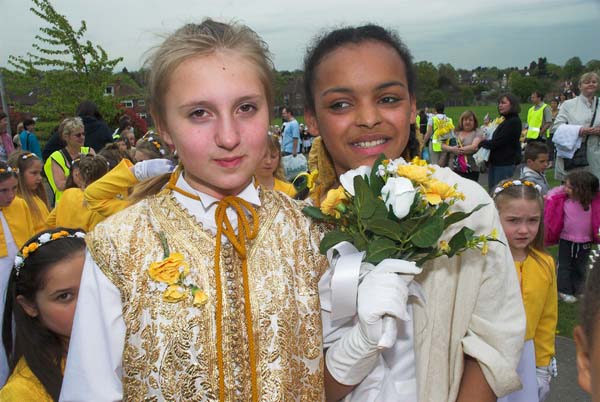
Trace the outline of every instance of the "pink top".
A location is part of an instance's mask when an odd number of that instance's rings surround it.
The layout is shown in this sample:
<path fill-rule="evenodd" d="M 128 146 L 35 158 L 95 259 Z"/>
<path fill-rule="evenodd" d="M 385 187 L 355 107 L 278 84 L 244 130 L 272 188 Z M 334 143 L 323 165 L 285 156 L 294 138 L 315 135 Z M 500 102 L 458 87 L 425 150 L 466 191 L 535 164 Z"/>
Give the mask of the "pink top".
<path fill-rule="evenodd" d="M 562 239 L 577 243 L 585 243 L 593 241 L 592 230 L 592 210 L 591 205 L 586 212 L 578 201 L 566 199 L 564 205 L 564 222 L 560 237 Z"/>

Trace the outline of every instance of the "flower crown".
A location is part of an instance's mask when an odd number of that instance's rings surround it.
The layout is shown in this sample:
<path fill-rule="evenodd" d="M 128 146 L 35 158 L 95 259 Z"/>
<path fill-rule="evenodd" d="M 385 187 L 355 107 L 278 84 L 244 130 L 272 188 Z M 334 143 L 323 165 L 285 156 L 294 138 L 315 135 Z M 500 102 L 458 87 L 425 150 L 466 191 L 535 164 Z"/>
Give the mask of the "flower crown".
<path fill-rule="evenodd" d="M 525 180 L 521 181 L 522 180 L 510 180 L 508 181 L 507 181 L 501 185 L 495 188 L 493 196 L 495 197 L 504 190 L 510 187 L 515 186 L 526 186 L 535 188 L 540 193 L 542 189 L 541 186 L 533 182 Z"/>
<path fill-rule="evenodd" d="M 25 160 L 29 158 L 33 157 L 37 158 L 37 155 L 33 153 L 26 153 L 21 156 L 21 159 Z"/>
<path fill-rule="evenodd" d="M 141 139 L 148 142 L 155 146 L 155 147 L 162 156 L 166 155 L 165 154 L 165 150 L 163 149 L 162 148 L 160 144 L 154 137 L 150 136 L 146 137 L 146 136 Z"/>
<path fill-rule="evenodd" d="M 54 233 L 44 233 L 37 238 L 37 241 L 33 241 L 26 246 L 24 246 L 15 258 L 14 266 L 15 268 L 17 277 L 19 276 L 21 268 L 24 264 L 25 259 L 29 257 L 29 255 L 35 251 L 43 245 L 55 240 L 62 238 L 74 237 L 79 238 L 84 238 L 86 233 L 79 231 L 72 233 L 67 232 L 69 231 L 62 230 Z"/>
<path fill-rule="evenodd" d="M 9 166 L 6 168 L 0 168 L 0 174 L 8 173 L 12 173 L 17 174 L 19 173 L 19 169 L 17 168 L 13 168 Z"/>

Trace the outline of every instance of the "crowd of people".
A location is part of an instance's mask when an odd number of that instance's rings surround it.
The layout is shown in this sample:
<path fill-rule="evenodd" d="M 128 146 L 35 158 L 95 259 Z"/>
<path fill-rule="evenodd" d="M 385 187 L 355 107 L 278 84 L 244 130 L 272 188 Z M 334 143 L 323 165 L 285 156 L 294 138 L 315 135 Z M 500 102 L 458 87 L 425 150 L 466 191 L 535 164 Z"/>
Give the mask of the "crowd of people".
<path fill-rule="evenodd" d="M 297 122 L 291 109 L 283 108 L 284 129 L 269 125 L 274 116 L 273 67 L 266 43 L 246 25 L 209 20 L 183 26 L 168 37 L 149 57 L 148 99 L 156 130 L 139 135 L 124 118 L 112 133 L 91 101 L 83 101 L 75 116 L 64 118 L 43 151 L 33 145 L 35 122 L 26 120 L 16 148 L 2 138 L 0 181 L 2 336 L 0 363 L 0 401 L 208 400 L 231 401 L 286 400 L 313 401 L 545 401 L 557 369 L 554 348 L 559 300 L 583 302 L 583 322 L 576 330 L 580 385 L 600 401 L 600 260 L 592 244 L 600 242 L 600 201 L 597 164 L 600 117 L 596 118 L 598 75 L 585 74 L 579 82 L 580 95 L 552 110 L 552 125 L 543 106 L 533 106 L 523 145 L 519 100 L 508 92 L 498 97 L 498 118 L 481 125 L 472 110 L 462 113 L 455 127 L 440 103 L 431 114 L 417 112 L 415 94 L 416 77 L 410 52 L 396 34 L 377 25 L 334 29 L 315 39 L 304 58 L 305 125 Z M 475 211 L 443 232 L 448 239 L 464 225 L 477 233 L 495 233 L 483 257 L 477 250 L 425 262 L 413 279 L 382 268 L 407 261 L 385 260 L 363 277 L 355 292 L 356 313 L 342 320 L 333 313 L 333 272 L 345 269 L 348 260 L 324 255 L 319 244 L 330 228 L 301 213 L 303 205 L 321 205 L 346 171 L 373 164 L 382 153 L 389 159 L 424 157 L 432 163 L 433 177 L 460 191 L 464 199 L 451 206 L 455 212 Z M 307 195 L 285 179 L 286 162 L 304 155 L 308 156 Z M 555 170 L 564 184 L 551 189 L 545 175 L 555 150 L 547 146 L 553 134 L 557 139 Z M 390 347 L 380 347 L 388 316 L 398 333 Z M 546 246 L 558 244 L 558 271 Z M 487 189 L 478 183 L 484 172 L 488 175 Z"/>

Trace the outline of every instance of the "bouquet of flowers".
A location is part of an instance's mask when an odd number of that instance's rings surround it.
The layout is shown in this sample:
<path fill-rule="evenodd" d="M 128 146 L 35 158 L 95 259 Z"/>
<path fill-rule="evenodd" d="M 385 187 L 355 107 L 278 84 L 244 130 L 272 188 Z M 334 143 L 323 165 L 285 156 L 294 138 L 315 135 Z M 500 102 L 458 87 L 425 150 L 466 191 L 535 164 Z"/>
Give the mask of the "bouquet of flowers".
<path fill-rule="evenodd" d="M 319 208 L 311 206 L 303 208 L 304 213 L 312 218 L 332 224 L 335 228 L 326 234 L 320 244 L 320 253 L 325 254 L 332 246 L 345 241 L 350 242 L 357 250 L 366 252 L 364 262 L 377 264 L 385 259 L 399 259 L 413 261 L 419 266 L 431 259 L 444 255 L 451 257 L 468 249 L 479 249 L 484 256 L 488 252 L 488 241 L 496 241 L 497 233 L 475 234 L 473 230 L 464 226 L 448 241 L 440 240 L 444 231 L 451 225 L 460 222 L 485 205 L 481 204 L 468 212 L 450 210 L 450 206 L 465 198 L 455 187 L 431 177 L 435 169 L 420 159 L 415 157 L 409 164 L 402 159 L 389 160 L 380 155 L 373 167 L 361 166 L 340 176 L 341 187 L 330 190 Z"/>

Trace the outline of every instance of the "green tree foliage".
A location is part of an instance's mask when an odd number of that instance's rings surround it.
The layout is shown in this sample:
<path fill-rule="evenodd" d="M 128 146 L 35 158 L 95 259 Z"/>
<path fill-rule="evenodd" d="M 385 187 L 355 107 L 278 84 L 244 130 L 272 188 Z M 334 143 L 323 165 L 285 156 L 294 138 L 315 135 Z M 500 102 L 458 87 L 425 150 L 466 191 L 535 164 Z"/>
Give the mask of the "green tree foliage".
<path fill-rule="evenodd" d="M 414 66 L 416 72 L 417 80 L 416 99 L 420 105 L 432 105 L 428 96 L 432 91 L 438 88 L 438 83 L 439 75 L 437 69 L 432 63 L 426 61 L 416 62 Z"/>
<path fill-rule="evenodd" d="M 578 57 L 575 57 L 568 59 L 563 68 L 564 78 L 574 80 L 578 78 L 582 73 L 584 69 L 581 59 Z"/>
<path fill-rule="evenodd" d="M 600 60 L 594 59 L 592 59 L 587 62 L 585 66 L 585 70 L 589 72 L 591 71 L 600 72 Z"/>
<path fill-rule="evenodd" d="M 35 83 L 38 91 L 38 102 L 30 111 L 41 117 L 49 119 L 55 118 L 62 112 L 73 114 L 77 106 L 82 100 L 89 99 L 96 103 L 106 118 L 111 119 L 117 112 L 116 106 L 118 102 L 114 97 L 104 95 L 105 87 L 112 81 L 112 70 L 123 58 L 110 59 L 102 47 L 84 39 L 87 28 L 86 22 L 82 20 L 79 29 L 75 29 L 66 18 L 55 10 L 49 0 L 32 0 L 34 6 L 29 9 L 50 26 L 40 28 L 41 34 L 35 36 L 37 43 L 32 44 L 35 53 L 27 52 L 27 56 L 9 56 L 9 62 L 19 74 L 16 81 L 28 81 L 31 89 L 31 83 Z M 22 83 L 16 82 L 14 86 L 21 87 Z"/>

